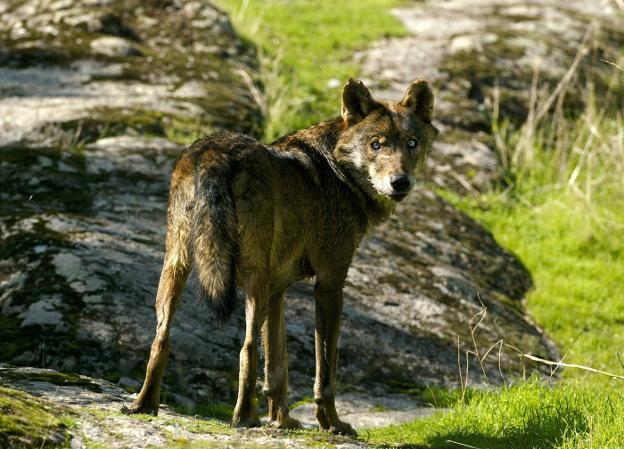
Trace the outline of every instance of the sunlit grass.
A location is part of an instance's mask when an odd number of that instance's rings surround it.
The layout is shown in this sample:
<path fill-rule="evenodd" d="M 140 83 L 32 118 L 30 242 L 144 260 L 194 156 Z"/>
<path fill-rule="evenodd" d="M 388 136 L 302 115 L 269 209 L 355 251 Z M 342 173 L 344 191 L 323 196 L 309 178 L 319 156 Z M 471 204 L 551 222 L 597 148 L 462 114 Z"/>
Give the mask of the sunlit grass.
<path fill-rule="evenodd" d="M 398 0 L 361 0 L 357 1 L 303 0 L 291 0 L 287 2 L 276 0 L 218 0 L 217 4 L 229 12 L 237 29 L 261 48 L 264 65 L 264 73 L 260 75 L 262 84 L 269 87 L 269 95 L 273 97 L 271 103 L 282 103 L 273 114 L 268 115 L 263 138 L 269 140 L 340 114 L 340 91 L 347 79 L 358 75 L 359 69 L 354 60 L 354 52 L 367 48 L 374 40 L 387 36 L 405 36 L 405 31 L 396 18 L 391 15 L 390 8 L 405 3 Z"/>
<path fill-rule="evenodd" d="M 510 387 L 505 387 L 495 390 L 474 392 L 465 403 L 458 401 L 449 412 L 441 412 L 428 418 L 417 420 L 410 424 L 371 430 L 366 434 L 370 441 L 383 447 L 420 448 L 453 448 L 470 447 L 495 449 L 568 448 L 620 448 L 624 446 L 624 436 L 622 418 L 624 414 L 624 390 L 620 384 L 605 384 L 599 389 L 582 382 L 567 381 L 562 384 L 550 385 L 533 379 Z"/>
<path fill-rule="evenodd" d="M 535 205 L 528 205 L 501 195 L 492 195 L 477 201 L 455 198 L 457 203 L 492 231 L 499 243 L 508 248 L 520 258 L 533 275 L 534 288 L 527 296 L 526 305 L 533 318 L 552 336 L 566 356 L 565 362 L 587 365 L 598 369 L 624 374 L 624 370 L 618 358 L 618 352 L 624 351 L 624 266 L 622 259 L 624 253 L 624 196 L 608 193 L 596 197 L 590 206 L 580 198 L 563 191 L 553 191 L 531 198 Z M 568 370 L 564 376 L 580 376 L 579 372 Z"/>
<path fill-rule="evenodd" d="M 623 377 L 624 369 L 619 354 L 624 348 L 624 184 L 621 177 L 624 158 L 624 139 L 621 116 L 607 105 L 599 111 L 590 99 L 585 110 L 554 127 L 549 123 L 530 130 L 522 129 L 505 135 L 506 150 L 521 156 L 508 165 L 506 183 L 479 197 L 465 197 L 449 192 L 441 192 L 450 202 L 462 209 L 490 230 L 500 244 L 514 253 L 531 272 L 534 284 L 525 301 L 527 311 L 560 348 L 564 362 L 593 368 Z M 563 381 L 546 383 L 532 379 L 491 391 L 472 391 L 467 400 L 449 404 L 452 411 L 406 425 L 372 431 L 373 440 L 380 445 L 432 448 L 468 447 L 491 448 L 624 448 L 624 381 L 607 377 L 579 368 L 562 369 Z M 531 138 L 522 142 L 522 131 Z"/>

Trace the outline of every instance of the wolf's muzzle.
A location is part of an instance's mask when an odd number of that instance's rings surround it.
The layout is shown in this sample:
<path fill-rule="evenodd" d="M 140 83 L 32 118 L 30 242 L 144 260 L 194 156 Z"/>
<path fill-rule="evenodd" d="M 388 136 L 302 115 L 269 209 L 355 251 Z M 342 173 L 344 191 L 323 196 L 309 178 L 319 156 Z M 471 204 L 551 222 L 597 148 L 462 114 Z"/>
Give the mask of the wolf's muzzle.
<path fill-rule="evenodd" d="M 393 175 L 390 180 L 390 184 L 396 194 L 403 194 L 407 193 L 410 189 L 412 184 L 410 178 L 406 175 Z"/>

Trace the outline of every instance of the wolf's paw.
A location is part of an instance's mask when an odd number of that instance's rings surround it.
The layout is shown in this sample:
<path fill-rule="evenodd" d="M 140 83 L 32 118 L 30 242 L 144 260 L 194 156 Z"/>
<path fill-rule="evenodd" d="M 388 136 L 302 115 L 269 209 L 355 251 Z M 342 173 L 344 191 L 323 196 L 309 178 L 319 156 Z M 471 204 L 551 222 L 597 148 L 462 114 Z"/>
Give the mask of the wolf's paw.
<path fill-rule="evenodd" d="M 132 404 L 130 407 L 122 406 L 120 412 L 127 415 L 136 414 L 150 414 L 154 416 L 158 416 L 158 406 L 149 405 L 145 404 Z"/>
<path fill-rule="evenodd" d="M 337 421 L 331 425 L 328 429 L 323 429 L 330 433 L 338 435 L 342 435 L 356 437 L 357 433 L 353 427 L 349 424 L 345 422 L 341 421 Z"/>
<path fill-rule="evenodd" d="M 289 416 L 285 416 L 271 421 L 269 422 L 269 426 L 273 428 L 280 429 L 298 429 L 302 428 L 301 423 L 296 419 Z"/>
<path fill-rule="evenodd" d="M 232 420 L 231 427 L 234 428 L 249 428 L 260 427 L 261 423 L 259 418 L 257 414 L 249 417 L 240 417 L 234 416 Z"/>

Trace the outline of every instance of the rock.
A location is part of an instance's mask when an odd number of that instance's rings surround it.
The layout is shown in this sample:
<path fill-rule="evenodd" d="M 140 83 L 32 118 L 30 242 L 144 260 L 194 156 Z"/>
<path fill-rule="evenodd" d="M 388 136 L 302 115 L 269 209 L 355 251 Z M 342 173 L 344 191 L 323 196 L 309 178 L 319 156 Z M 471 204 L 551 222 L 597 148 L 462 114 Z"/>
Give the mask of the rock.
<path fill-rule="evenodd" d="M 51 2 L 10 0 L 8 9 L 0 17 L 0 147 L 19 143 L 74 144 L 92 142 L 103 134 L 147 133 L 162 136 L 193 127 L 202 131 L 229 129 L 245 132 L 257 127 L 259 112 L 247 85 L 239 74 L 241 70 L 253 74 L 256 64 L 254 50 L 235 35 L 226 15 L 209 4 L 202 2 L 181 2 L 196 5 L 191 8 L 173 8 L 166 2 L 151 2 L 146 5 L 139 1 L 121 2 Z M 192 96 L 175 93 L 179 87 L 193 81 Z M 215 53 L 208 53 L 194 48 L 212 47 L 220 49 Z"/>
<path fill-rule="evenodd" d="M 34 326 L 39 326 L 43 327 L 48 326 L 54 326 L 58 330 L 63 330 L 63 315 L 54 308 L 58 307 L 61 303 L 61 300 L 57 297 L 47 299 L 43 299 L 31 304 L 28 308 L 22 322 L 21 322 L 20 327 Z"/>
<path fill-rule="evenodd" d="M 105 12 L 99 16 L 93 17 L 93 20 L 87 24 L 87 27 L 90 32 L 103 33 L 132 40 L 133 41 L 140 42 L 141 38 L 134 29 L 125 24 L 119 16 L 109 12 Z"/>
<path fill-rule="evenodd" d="M 119 386 L 128 390 L 137 392 L 141 389 L 142 383 L 136 380 L 129 377 L 121 377 L 117 383 Z"/>
<path fill-rule="evenodd" d="M 0 447 L 9 449 L 20 448 L 66 447 L 69 437 L 66 423 L 61 420 L 63 409 L 52 405 L 33 396 L 23 392 L 8 388 L 0 384 L 0 406 L 2 410 L 2 419 L 0 419 Z"/>
<path fill-rule="evenodd" d="M 100 55 L 112 57 L 121 57 L 142 56 L 141 51 L 134 46 L 134 45 L 124 38 L 113 36 L 103 37 L 97 38 L 91 41 L 90 46 L 92 50 L 96 55 Z"/>
<path fill-rule="evenodd" d="M 153 290 L 157 281 L 162 247 L 168 178 L 173 162 L 183 147 L 166 137 L 188 140 L 190 135 L 226 129 L 247 132 L 257 128 L 259 110 L 240 71 L 253 74 L 257 63 L 254 49 L 237 37 L 226 15 L 207 2 L 84 2 L 8 1 L 0 16 L 0 241 L 0 308 L 2 315 L 0 361 L 51 366 L 85 372 L 141 380 L 145 350 L 149 346 L 151 322 Z M 198 325 L 188 337 L 177 330 L 189 349 L 202 343 L 208 320 L 206 310 L 196 304 L 179 316 L 189 315 L 189 328 Z M 231 397 L 231 383 L 221 373 L 214 383 L 218 396 Z M 199 363 L 201 375 L 191 369 L 197 361 L 191 356 L 179 368 L 203 380 L 208 367 Z M 228 368 L 236 359 L 233 351 L 225 363 Z M 15 335 L 21 336 L 16 345 L 10 343 Z M 203 398 L 216 392 L 209 387 Z"/>
<path fill-rule="evenodd" d="M 624 38 L 622 22 L 617 13 L 615 3 L 588 2 L 581 0 L 527 0 L 428 0 L 393 10 L 394 14 L 411 33 L 409 37 L 383 40 L 355 56 L 363 68 L 363 79 L 380 95 L 394 99 L 401 97 L 405 85 L 416 78 L 424 78 L 433 82 L 436 93 L 436 124 L 442 131 L 428 164 L 431 179 L 439 186 L 465 193 L 486 190 L 500 180 L 504 168 L 500 166 L 491 134 L 492 115 L 496 106 L 501 117 L 515 127 L 524 122 L 529 106 L 532 81 L 537 68 L 540 84 L 553 89 L 571 65 L 586 34 L 591 33 L 590 50 L 569 86 L 564 107 L 568 113 L 574 113 L 578 98 L 586 87 L 585 66 L 594 74 L 592 79 L 597 91 L 604 91 L 611 79 L 612 67 L 594 63 L 600 59 L 618 60 Z"/>
<path fill-rule="evenodd" d="M 402 424 L 411 421 L 428 416 L 442 410 L 415 400 L 409 396 L 397 394 L 379 397 L 365 394 L 349 393 L 337 396 L 336 408 L 340 418 L 351 424 L 357 429 L 362 429 Z M 314 428 L 319 427 L 315 416 L 316 406 L 312 401 L 301 405 L 293 409 L 290 414 L 300 421 L 306 428 Z"/>

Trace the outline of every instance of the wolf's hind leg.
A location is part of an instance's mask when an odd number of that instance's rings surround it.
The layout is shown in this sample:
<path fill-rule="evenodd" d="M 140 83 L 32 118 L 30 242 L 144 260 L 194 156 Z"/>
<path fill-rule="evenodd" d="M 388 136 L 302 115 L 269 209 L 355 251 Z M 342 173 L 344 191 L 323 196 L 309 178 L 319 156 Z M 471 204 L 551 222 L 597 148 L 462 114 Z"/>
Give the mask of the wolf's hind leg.
<path fill-rule="evenodd" d="M 192 178 L 184 175 L 184 160 L 180 160 L 172 176 L 165 257 L 157 292 L 155 306 L 157 321 L 156 334 L 152 344 L 143 387 L 131 406 L 122 408 L 122 412 L 130 414 L 143 413 L 157 414 L 160 400 L 160 386 L 170 351 L 169 336 L 172 319 L 183 289 L 191 269 L 189 258 L 190 216 L 193 192 L 192 185 Z"/>
<path fill-rule="evenodd" d="M 263 326 L 263 342 L 265 358 L 265 366 L 264 393 L 268 399 L 270 426 L 282 429 L 293 429 L 302 427 L 300 422 L 289 416 L 289 412 L 287 400 L 288 380 L 288 362 L 286 344 L 284 314 L 284 293 L 281 292 L 272 296 L 269 301 L 267 317 Z"/>
<path fill-rule="evenodd" d="M 256 394 L 256 390 L 258 359 L 258 336 L 260 328 L 265 319 L 268 299 L 266 292 L 267 283 L 261 281 L 257 279 L 245 288 L 248 295 L 245 302 L 246 326 L 246 335 L 240 355 L 239 389 L 237 402 L 234 411 L 232 421 L 232 427 L 260 427 Z"/>
<path fill-rule="evenodd" d="M 133 403 L 129 408 L 124 407 L 122 411 L 129 414 L 140 413 L 148 413 L 157 415 L 160 401 L 160 384 L 168 358 L 170 349 L 169 336 L 172 319 L 188 274 L 188 272 L 179 271 L 165 266 L 161 274 L 155 307 L 157 316 L 157 322 L 156 335 L 152 344 L 143 387 Z"/>

